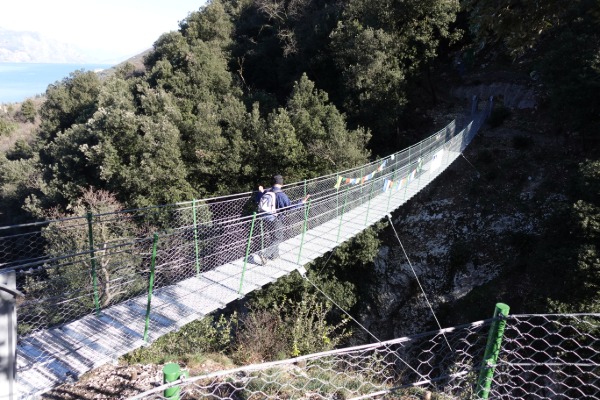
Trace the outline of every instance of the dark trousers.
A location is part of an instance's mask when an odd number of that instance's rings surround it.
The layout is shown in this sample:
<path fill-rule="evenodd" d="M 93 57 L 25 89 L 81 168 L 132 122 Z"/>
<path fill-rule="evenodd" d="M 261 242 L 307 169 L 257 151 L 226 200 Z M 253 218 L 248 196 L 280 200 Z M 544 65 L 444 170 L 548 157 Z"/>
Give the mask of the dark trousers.
<path fill-rule="evenodd" d="M 281 220 L 277 218 L 275 218 L 272 220 L 263 219 L 263 250 L 262 255 L 269 259 L 274 259 L 279 257 L 279 245 L 284 239 L 284 235 L 283 230 L 284 226 Z"/>

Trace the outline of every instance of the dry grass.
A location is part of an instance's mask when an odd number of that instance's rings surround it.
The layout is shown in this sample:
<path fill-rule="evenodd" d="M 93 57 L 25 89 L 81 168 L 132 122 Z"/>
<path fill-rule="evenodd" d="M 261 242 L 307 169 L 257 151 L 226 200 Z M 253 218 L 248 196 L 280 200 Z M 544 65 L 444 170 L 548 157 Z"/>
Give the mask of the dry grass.
<path fill-rule="evenodd" d="M 0 153 L 6 153 L 12 148 L 17 141 L 21 140 L 30 143 L 34 140 L 41 122 L 39 115 L 38 115 L 33 123 L 20 121 L 18 113 L 19 114 L 21 107 L 21 103 L 13 103 L 9 105 L 0 105 L 0 115 L 17 125 L 16 129 L 8 136 L 0 136 Z M 31 98 L 38 112 L 45 99 L 42 97 L 34 97 L 36 98 Z"/>

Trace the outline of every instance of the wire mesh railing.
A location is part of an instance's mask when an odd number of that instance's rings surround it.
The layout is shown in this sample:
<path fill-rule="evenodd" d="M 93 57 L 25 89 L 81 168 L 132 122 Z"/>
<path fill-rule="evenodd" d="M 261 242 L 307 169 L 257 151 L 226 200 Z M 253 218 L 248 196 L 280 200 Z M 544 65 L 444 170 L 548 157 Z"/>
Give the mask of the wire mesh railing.
<path fill-rule="evenodd" d="M 247 366 L 188 378 L 176 379 L 138 395 L 132 399 L 161 399 L 176 393 L 182 400 L 195 398 L 214 399 L 353 399 L 379 398 L 394 399 L 417 398 L 444 399 L 599 399 L 600 393 L 600 314 L 564 314 L 560 315 L 500 315 L 491 319 L 460 326 L 367 345 L 346 348 L 279 361 Z M 493 366 L 483 362 L 492 334 L 496 333 L 492 325 L 500 320 L 506 322 L 500 354 Z M 482 372 L 490 368 L 495 369 L 489 392 L 482 391 Z"/>
<path fill-rule="evenodd" d="M 265 246 L 265 227 L 262 215 L 257 214 L 253 191 L 228 196 L 108 213 L 101 213 L 0 228 L 0 273 L 10 271 L 16 274 L 17 289 L 26 295 L 18 300 L 18 331 L 21 338 L 38 331 L 61 325 L 143 294 L 148 291 L 153 244 L 153 234 L 157 233 L 155 287 L 166 286 L 211 270 L 226 263 L 263 250 Z M 283 188 L 293 202 L 311 193 L 311 203 L 303 208 L 292 208 L 277 212 L 286 223 L 281 226 L 283 238 L 289 238 L 336 218 L 342 222 L 344 214 L 384 193 L 406 191 L 411 182 L 419 187 L 418 182 L 425 174 L 440 173 L 421 169 L 424 164 L 433 165 L 451 153 L 460 153 L 472 139 L 491 109 L 491 100 L 482 110 L 472 115 L 471 122 L 459 131 L 455 120 L 439 131 L 407 149 L 358 167 L 325 176 L 287 185 Z M 415 193 L 405 193 L 407 199 Z"/>

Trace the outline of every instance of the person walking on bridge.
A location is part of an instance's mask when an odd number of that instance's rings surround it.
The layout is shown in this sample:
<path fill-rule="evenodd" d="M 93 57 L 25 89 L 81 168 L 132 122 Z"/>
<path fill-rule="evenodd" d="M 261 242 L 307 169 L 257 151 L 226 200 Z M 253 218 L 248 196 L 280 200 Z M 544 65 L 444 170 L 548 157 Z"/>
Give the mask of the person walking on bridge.
<path fill-rule="evenodd" d="M 270 260 L 276 259 L 280 256 L 279 251 L 279 244 L 284 240 L 284 236 L 283 232 L 284 228 L 282 211 L 300 207 L 307 202 L 310 195 L 307 195 L 293 204 L 287 194 L 282 190 L 283 182 L 283 178 L 280 174 L 272 177 L 272 188 L 264 190 L 263 186 L 258 186 L 257 200 L 259 207 L 259 212 L 264 213 L 263 220 L 266 226 L 265 241 L 266 243 L 264 251 L 258 253 L 263 266 Z"/>

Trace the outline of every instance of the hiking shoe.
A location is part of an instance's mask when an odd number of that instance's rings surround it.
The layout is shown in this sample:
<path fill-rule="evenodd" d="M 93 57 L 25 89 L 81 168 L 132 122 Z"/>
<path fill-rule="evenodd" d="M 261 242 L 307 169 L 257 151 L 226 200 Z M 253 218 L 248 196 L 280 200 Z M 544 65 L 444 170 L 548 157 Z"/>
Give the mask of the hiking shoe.
<path fill-rule="evenodd" d="M 267 263 L 267 259 L 263 254 L 259 254 L 259 257 L 261 261 L 262 265 L 266 265 Z"/>

